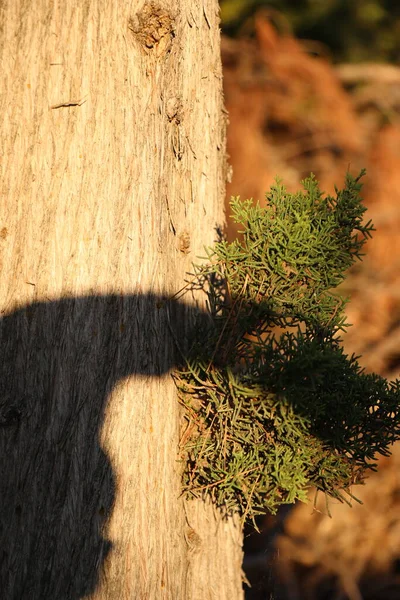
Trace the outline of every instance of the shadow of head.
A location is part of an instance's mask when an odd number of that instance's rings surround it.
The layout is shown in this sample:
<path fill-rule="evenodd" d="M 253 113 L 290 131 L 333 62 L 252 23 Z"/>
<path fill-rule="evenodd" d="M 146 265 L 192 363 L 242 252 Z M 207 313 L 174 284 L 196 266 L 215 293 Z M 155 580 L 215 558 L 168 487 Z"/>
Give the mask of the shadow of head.
<path fill-rule="evenodd" d="M 185 349 L 186 330 L 196 318 L 207 318 L 194 308 L 150 294 L 91 296 L 30 304 L 3 316 L 0 323 L 0 520 L 1 579 L 4 599 L 78 599 L 92 592 L 98 581 L 99 569 L 111 547 L 110 542 L 103 538 L 103 527 L 112 509 L 115 492 L 115 481 L 110 462 L 100 445 L 99 438 L 106 400 L 118 380 L 132 374 L 159 376 L 180 363 Z"/>

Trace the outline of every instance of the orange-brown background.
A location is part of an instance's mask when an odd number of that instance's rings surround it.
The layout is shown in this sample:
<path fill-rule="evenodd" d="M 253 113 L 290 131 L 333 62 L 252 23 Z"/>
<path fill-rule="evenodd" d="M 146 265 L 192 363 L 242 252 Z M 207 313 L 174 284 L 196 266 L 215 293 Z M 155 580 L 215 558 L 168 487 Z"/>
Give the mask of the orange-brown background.
<path fill-rule="evenodd" d="M 227 209 L 231 194 L 264 202 L 265 193 L 278 174 L 290 191 L 298 190 L 301 180 L 313 172 L 326 193 L 334 193 L 334 186 L 342 186 L 347 169 L 355 176 L 365 166 L 363 196 L 368 210 L 366 218 L 373 220 L 376 229 L 363 261 L 352 270 L 343 288 L 343 293 L 352 297 L 347 309 L 348 321 L 354 325 L 343 338 L 346 351 L 359 355 L 362 366 L 392 379 L 400 375 L 400 68 L 389 65 L 367 64 L 334 66 L 325 58 L 311 54 L 306 45 L 287 34 L 279 34 L 267 18 L 260 13 L 250 34 L 234 40 L 225 37 L 222 44 L 225 102 L 229 114 L 228 152 L 233 175 L 227 189 Z M 268 598 L 298 600 L 319 599 L 381 600 L 400 599 L 400 452 L 396 446 L 392 458 L 381 460 L 379 472 L 371 475 L 366 485 L 353 491 L 365 502 L 363 506 L 347 507 L 318 498 L 315 510 L 312 505 L 298 507 L 279 525 L 285 533 L 275 538 L 273 570 L 280 571 L 282 582 L 279 586 L 271 575 L 266 577 L 271 548 L 266 553 L 259 542 L 261 555 L 249 560 L 248 574 L 253 584 L 248 599 Z M 232 224 L 227 227 L 231 240 L 236 232 Z M 270 530 L 265 526 L 266 539 Z M 278 527 L 275 519 L 271 527 Z"/>

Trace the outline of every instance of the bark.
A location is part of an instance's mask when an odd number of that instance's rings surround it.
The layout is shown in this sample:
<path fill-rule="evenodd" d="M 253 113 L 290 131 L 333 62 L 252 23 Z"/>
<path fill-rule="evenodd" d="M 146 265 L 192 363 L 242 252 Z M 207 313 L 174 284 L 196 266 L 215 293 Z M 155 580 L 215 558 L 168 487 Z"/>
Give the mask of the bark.
<path fill-rule="evenodd" d="M 225 122 L 222 102 L 217 1 L 213 0 L 160 0 L 156 2 L 108 0 L 1 0 L 0 5 L 1 116 L 0 321 L 0 537 L 2 596 L 10 600 L 117 599 L 241 599 L 241 531 L 236 519 L 223 520 L 209 503 L 180 498 L 179 425 L 180 411 L 170 371 L 182 360 L 186 333 L 194 317 L 202 313 L 194 296 L 165 301 L 182 287 L 190 264 L 215 237 L 215 225 L 222 225 L 225 170 Z"/>

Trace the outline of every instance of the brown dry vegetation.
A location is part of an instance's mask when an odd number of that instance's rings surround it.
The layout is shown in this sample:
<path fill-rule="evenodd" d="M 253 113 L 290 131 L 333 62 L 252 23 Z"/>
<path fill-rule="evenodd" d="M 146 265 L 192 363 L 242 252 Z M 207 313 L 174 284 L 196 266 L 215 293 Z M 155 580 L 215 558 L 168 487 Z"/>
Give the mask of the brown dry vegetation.
<path fill-rule="evenodd" d="M 254 36 L 236 40 L 224 39 L 222 45 L 226 107 L 229 113 L 228 150 L 233 170 L 227 198 L 232 194 L 263 201 L 265 192 L 278 174 L 290 190 L 297 189 L 301 180 L 313 171 L 326 193 L 333 193 L 335 184 L 340 186 L 348 169 L 355 175 L 363 167 L 367 168 L 364 189 L 364 199 L 377 230 L 369 243 L 365 260 L 351 273 L 343 292 L 352 296 L 347 311 L 349 321 L 355 325 L 344 336 L 346 351 L 364 355 L 360 361 L 366 368 L 392 378 L 400 374 L 400 68 L 382 65 L 343 65 L 335 68 L 324 58 L 311 56 L 298 40 L 286 35 L 280 37 L 263 14 L 255 19 Z M 364 503 L 350 508 L 346 505 L 329 505 L 332 519 L 327 514 L 325 499 L 319 498 L 314 511 L 312 506 L 298 506 L 285 521 L 275 551 L 280 558 L 275 561 L 283 584 L 277 597 L 293 600 L 312 599 L 388 600 L 400 597 L 400 482 L 399 473 L 400 449 L 396 447 L 391 458 L 380 460 L 378 473 L 372 473 L 364 487 L 353 490 Z M 272 585 L 270 581 L 249 593 L 249 598 L 265 598 Z M 261 564 L 258 575 L 267 569 L 267 555 L 261 553 L 258 559 L 250 560 L 248 565 Z M 271 536 L 270 523 L 263 529 L 268 540 Z M 232 238 L 237 232 L 231 225 L 227 235 Z M 254 567 L 251 572 L 253 583 L 256 579 Z"/>
<path fill-rule="evenodd" d="M 353 508 L 333 501 L 326 503 L 326 499 L 319 495 L 314 509 L 309 505 L 298 506 L 286 520 L 285 532 L 278 540 L 280 559 L 278 563 L 279 572 L 285 584 L 287 598 L 291 600 L 318 600 L 322 598 L 360 600 L 394 600 L 400 598 L 400 575 L 399 570 L 400 548 L 400 453 L 397 448 L 391 458 L 381 460 L 378 472 L 373 475 L 365 486 L 356 488 L 354 492 L 363 504 L 355 504 Z"/>
<path fill-rule="evenodd" d="M 400 184 L 399 179 L 400 153 L 400 70 L 378 65 L 349 70 L 344 66 L 334 69 L 326 59 L 311 57 L 298 41 L 288 36 L 280 37 L 265 18 L 259 17 L 255 23 L 256 39 L 245 38 L 238 41 L 223 39 L 222 50 L 226 107 L 229 113 L 228 151 L 233 169 L 232 179 L 227 188 L 227 199 L 231 194 L 263 201 L 265 192 L 278 174 L 290 190 L 297 189 L 301 180 L 313 171 L 326 193 L 333 193 L 335 184 L 340 186 L 348 169 L 355 174 L 363 167 L 367 167 L 364 189 L 365 202 L 369 209 L 368 215 L 375 223 L 377 230 L 369 246 L 363 265 L 354 272 L 346 289 L 351 292 L 352 302 L 349 308 L 349 321 L 355 325 L 346 336 L 347 349 L 363 355 L 365 367 L 391 376 L 396 374 L 396 358 L 394 351 L 400 335 L 397 324 L 400 314 L 399 261 Z M 382 346 L 382 337 L 390 335 L 391 341 Z M 227 235 L 233 236 L 235 232 L 232 226 Z"/>

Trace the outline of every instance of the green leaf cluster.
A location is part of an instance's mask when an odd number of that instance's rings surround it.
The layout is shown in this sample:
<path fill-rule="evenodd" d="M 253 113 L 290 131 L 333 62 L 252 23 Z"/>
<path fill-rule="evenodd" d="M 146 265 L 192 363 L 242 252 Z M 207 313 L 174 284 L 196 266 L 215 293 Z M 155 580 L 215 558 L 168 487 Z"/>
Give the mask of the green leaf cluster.
<path fill-rule="evenodd" d="M 216 503 L 227 511 L 238 511 L 246 518 L 267 510 L 274 511 L 282 504 L 305 499 L 311 486 L 343 500 L 353 484 L 362 481 L 366 469 L 373 468 L 377 454 L 388 454 L 390 445 L 400 437 L 400 381 L 390 383 L 378 375 L 364 373 L 355 357 L 344 354 L 339 335 L 345 326 L 344 301 L 335 291 L 351 265 L 362 256 L 363 245 L 373 229 L 372 223 L 362 223 L 365 210 L 360 198 L 362 172 L 356 179 L 347 174 L 344 189 L 336 191 L 336 196 L 323 196 L 313 175 L 303 182 L 303 189 L 295 194 L 288 193 L 280 180 L 270 189 L 265 208 L 236 198 L 231 201 L 233 217 L 241 227 L 241 237 L 232 243 L 221 240 L 207 252 L 207 260 L 195 268 L 195 284 L 207 291 L 211 326 L 196 329 L 186 366 L 175 376 L 181 401 L 185 407 L 186 427 L 182 437 L 182 454 L 184 458 L 184 488 L 191 496 L 209 494 Z"/>

